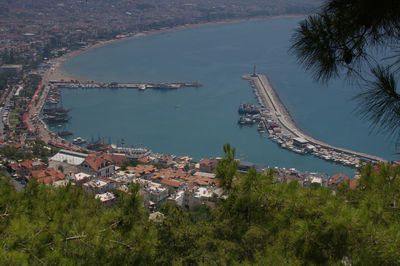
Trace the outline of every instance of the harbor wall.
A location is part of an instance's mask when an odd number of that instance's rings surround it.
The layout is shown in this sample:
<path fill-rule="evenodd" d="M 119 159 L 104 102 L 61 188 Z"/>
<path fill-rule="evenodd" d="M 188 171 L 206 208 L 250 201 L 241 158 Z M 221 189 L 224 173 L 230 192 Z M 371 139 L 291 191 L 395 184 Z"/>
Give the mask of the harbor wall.
<path fill-rule="evenodd" d="M 281 126 L 285 128 L 292 133 L 294 137 L 298 137 L 302 138 L 306 140 L 311 144 L 319 146 L 323 148 L 332 150 L 354 156 L 357 156 L 361 158 L 365 158 L 372 161 L 381 162 L 386 162 L 388 161 L 377 156 L 367 154 L 359 152 L 352 151 L 344 148 L 337 147 L 321 141 L 317 140 L 303 132 L 296 124 L 287 109 L 281 101 L 277 93 L 271 84 L 267 76 L 258 74 L 252 75 L 246 75 L 241 78 L 243 78 L 252 81 L 257 89 L 261 99 L 265 106 L 270 106 L 273 108 L 272 112 L 278 113 L 277 118 Z"/>

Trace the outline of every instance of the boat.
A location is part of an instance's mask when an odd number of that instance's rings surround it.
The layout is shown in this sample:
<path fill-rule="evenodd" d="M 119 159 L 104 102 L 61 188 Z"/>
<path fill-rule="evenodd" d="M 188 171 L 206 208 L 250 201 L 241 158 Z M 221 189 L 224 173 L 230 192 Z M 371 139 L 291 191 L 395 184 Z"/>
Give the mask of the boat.
<path fill-rule="evenodd" d="M 69 121 L 70 119 L 71 118 L 66 115 L 47 115 L 43 118 L 48 122 L 46 123 L 52 124 L 65 123 Z"/>
<path fill-rule="evenodd" d="M 265 126 L 263 121 L 260 121 L 258 125 L 258 126 L 257 130 L 261 133 L 264 133 L 265 131 Z"/>
<path fill-rule="evenodd" d="M 86 139 L 79 137 L 78 137 L 73 140 L 73 144 L 79 144 L 77 145 L 81 144 L 86 143 Z"/>
<path fill-rule="evenodd" d="M 139 86 L 139 90 L 142 91 L 146 89 L 146 84 L 140 84 Z"/>
<path fill-rule="evenodd" d="M 98 140 L 87 144 L 87 148 L 90 149 L 94 150 L 97 149 L 98 149 L 104 146 L 104 142 L 100 140 Z"/>
<path fill-rule="evenodd" d="M 73 131 L 58 131 L 57 135 L 60 136 L 66 136 L 73 135 Z"/>
<path fill-rule="evenodd" d="M 238 112 L 240 115 L 247 114 L 258 114 L 260 111 L 258 107 L 252 104 L 245 103 L 241 103 L 239 107 Z"/>

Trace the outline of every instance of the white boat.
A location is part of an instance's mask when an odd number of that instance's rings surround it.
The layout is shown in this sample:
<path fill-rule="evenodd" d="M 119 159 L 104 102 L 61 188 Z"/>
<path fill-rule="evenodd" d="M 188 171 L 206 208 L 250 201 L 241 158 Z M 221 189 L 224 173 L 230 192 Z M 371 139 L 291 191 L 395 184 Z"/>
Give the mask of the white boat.
<path fill-rule="evenodd" d="M 86 139 L 80 137 L 76 137 L 78 138 L 73 139 L 73 144 L 81 144 L 86 143 Z"/>
<path fill-rule="evenodd" d="M 143 91 L 144 90 L 146 89 L 146 84 L 140 84 L 139 86 L 139 90 Z"/>

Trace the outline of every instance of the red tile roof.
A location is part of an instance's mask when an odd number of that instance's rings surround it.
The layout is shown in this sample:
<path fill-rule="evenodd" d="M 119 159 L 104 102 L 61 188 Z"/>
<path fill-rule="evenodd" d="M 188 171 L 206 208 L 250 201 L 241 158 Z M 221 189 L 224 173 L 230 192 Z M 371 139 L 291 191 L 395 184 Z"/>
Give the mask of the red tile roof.
<path fill-rule="evenodd" d="M 31 169 L 43 167 L 44 165 L 45 164 L 38 160 L 30 160 L 22 162 L 20 164 L 23 168 L 27 169 Z"/>
<path fill-rule="evenodd" d="M 333 175 L 329 182 L 329 185 L 337 185 L 345 180 L 349 180 L 349 177 L 343 174 L 336 174 L 334 175 Z"/>
<path fill-rule="evenodd" d="M 106 161 L 112 162 L 111 156 L 110 154 L 106 154 L 104 155 L 98 156 L 90 155 L 86 157 L 85 161 L 93 170 L 98 171 L 100 168 L 103 162 Z"/>
<path fill-rule="evenodd" d="M 171 179 L 163 179 L 161 182 L 161 184 L 169 186 L 176 188 L 178 188 L 181 184 L 181 182 Z"/>
<path fill-rule="evenodd" d="M 65 176 L 62 172 L 57 170 L 57 171 L 53 168 L 46 168 L 48 169 L 37 170 L 32 172 L 32 177 L 37 179 L 38 181 L 39 182 L 47 184 L 49 184 L 65 178 Z"/>
<path fill-rule="evenodd" d="M 202 159 L 199 163 L 201 164 L 199 165 L 211 166 L 212 165 L 210 160 L 208 159 Z"/>

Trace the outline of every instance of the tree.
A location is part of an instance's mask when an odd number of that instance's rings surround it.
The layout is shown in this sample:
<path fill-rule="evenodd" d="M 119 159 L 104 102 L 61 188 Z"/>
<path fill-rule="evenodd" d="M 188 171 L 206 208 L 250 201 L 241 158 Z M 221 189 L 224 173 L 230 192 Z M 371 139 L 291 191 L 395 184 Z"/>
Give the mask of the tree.
<path fill-rule="evenodd" d="M 239 165 L 239 161 L 235 160 L 235 148 L 231 148 L 230 144 L 226 143 L 223 147 L 225 155 L 225 157 L 219 162 L 218 163 L 216 167 L 216 177 L 219 181 L 222 187 L 226 189 L 228 192 L 232 187 L 233 181 L 235 177 L 237 174 L 237 170 Z"/>
<path fill-rule="evenodd" d="M 400 4 L 393 0 L 383 0 L 378 2 L 374 0 L 329 0 L 322 8 L 321 12 L 302 21 L 293 36 L 291 50 L 297 57 L 298 61 L 313 73 L 315 80 L 326 82 L 331 79 L 339 77 L 346 73 L 348 77 L 365 90 L 354 98 L 359 104 L 357 110 L 363 118 L 370 120 L 372 128 L 394 134 L 398 133 L 400 129 L 400 96 L 398 92 L 398 72 L 400 68 L 400 12 Z"/>

